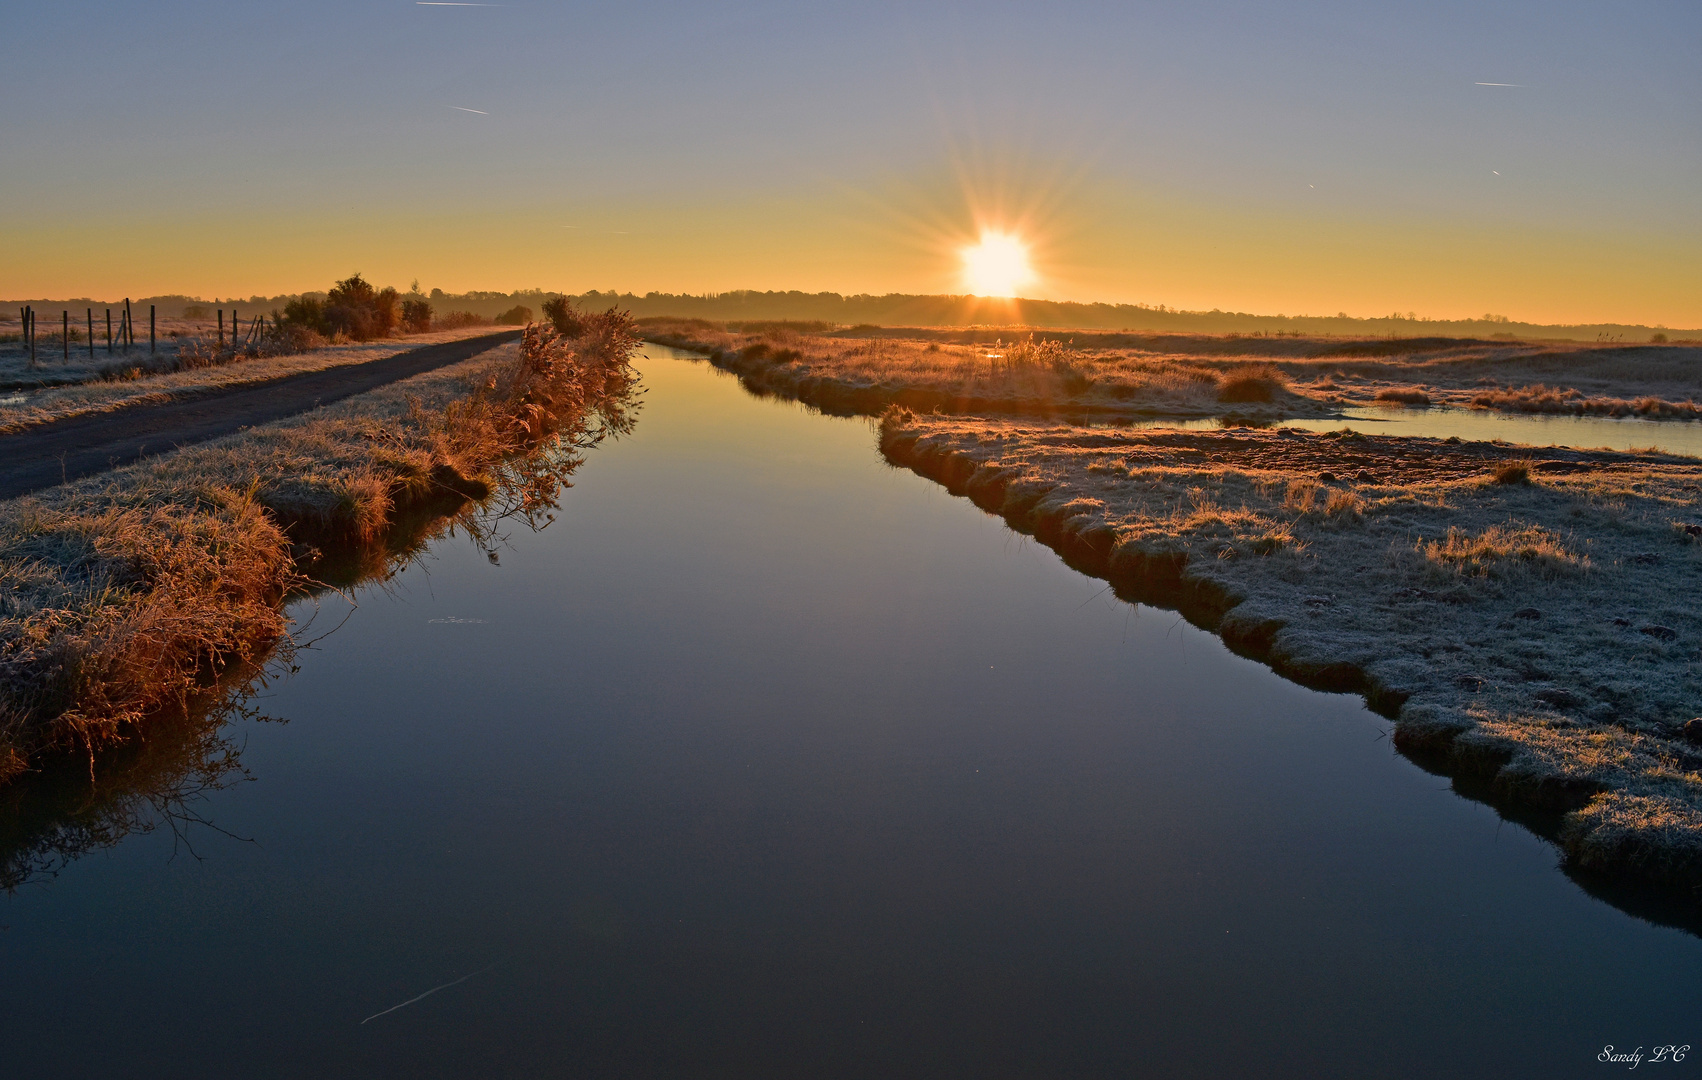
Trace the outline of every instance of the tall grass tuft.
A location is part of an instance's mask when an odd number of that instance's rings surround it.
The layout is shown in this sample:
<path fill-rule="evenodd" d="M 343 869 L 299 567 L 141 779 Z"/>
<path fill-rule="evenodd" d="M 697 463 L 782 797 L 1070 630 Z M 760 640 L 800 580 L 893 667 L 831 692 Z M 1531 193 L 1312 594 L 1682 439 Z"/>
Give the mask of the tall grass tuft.
<path fill-rule="evenodd" d="M 1476 535 L 1452 527 L 1444 539 L 1419 542 L 1418 550 L 1431 566 L 1459 576 L 1509 578 L 1529 575 L 1545 579 L 1554 579 L 1583 573 L 1591 567 L 1589 558 L 1569 550 L 1560 537 L 1539 526 L 1510 523 L 1491 527 Z"/>
<path fill-rule="evenodd" d="M 1274 401 L 1279 394 L 1286 390 L 1286 381 L 1277 367 L 1269 363 L 1248 363 L 1233 365 L 1226 373 L 1218 389 L 1218 401 L 1225 403 L 1268 403 Z"/>

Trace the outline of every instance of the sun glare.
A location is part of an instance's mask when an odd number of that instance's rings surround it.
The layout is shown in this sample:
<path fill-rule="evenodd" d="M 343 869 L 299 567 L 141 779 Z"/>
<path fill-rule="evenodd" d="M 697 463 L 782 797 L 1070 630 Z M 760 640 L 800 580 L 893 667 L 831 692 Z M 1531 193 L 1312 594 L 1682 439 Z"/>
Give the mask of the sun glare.
<path fill-rule="evenodd" d="M 1036 276 L 1030 265 L 1027 245 L 1014 235 L 984 229 L 978 243 L 961 249 L 965 287 L 971 294 L 995 297 L 1013 297 L 1024 286 L 1034 281 Z"/>

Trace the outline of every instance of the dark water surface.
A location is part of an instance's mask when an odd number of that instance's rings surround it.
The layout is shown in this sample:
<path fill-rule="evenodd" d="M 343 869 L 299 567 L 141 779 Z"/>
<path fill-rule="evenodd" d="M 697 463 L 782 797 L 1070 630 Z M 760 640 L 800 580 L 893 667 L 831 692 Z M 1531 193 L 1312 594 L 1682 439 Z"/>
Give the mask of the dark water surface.
<path fill-rule="evenodd" d="M 650 390 L 635 435 L 594 452 L 550 529 L 517 535 L 498 565 L 454 538 L 361 605 L 261 706 L 289 723 L 238 725 L 256 781 L 214 794 L 201 809 L 234 837 L 192 828 L 197 862 L 164 830 L 132 838 L 0 903 L 0 1066 L 15 1077 L 1065 1076 L 1530 1077 L 1617 1075 L 1600 1050 L 1701 1040 L 1702 942 L 1596 901 L 1557 870 L 1554 849 L 1397 756 L 1359 700 L 1296 688 L 1161 610 L 1131 607 L 935 484 L 882 465 L 867 425 L 746 397 L 731 379 L 653 348 L 641 366 Z M 1697 1058 L 1639 1071 L 1694 1073 Z M 323 602 L 319 626 L 341 618 L 341 602 Z M 405 1008 L 362 1020 L 466 975 Z"/>

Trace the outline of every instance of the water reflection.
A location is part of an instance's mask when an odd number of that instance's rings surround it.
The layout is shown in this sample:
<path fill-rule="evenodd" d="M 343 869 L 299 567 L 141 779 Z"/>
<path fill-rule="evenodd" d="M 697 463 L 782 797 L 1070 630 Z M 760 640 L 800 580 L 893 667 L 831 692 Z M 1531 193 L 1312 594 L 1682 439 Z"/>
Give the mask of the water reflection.
<path fill-rule="evenodd" d="M 195 845 L 199 831 L 232 836 L 206 814 L 210 794 L 255 779 L 242 762 L 243 745 L 230 734 L 241 723 L 283 723 L 252 704 L 269 686 L 295 672 L 295 650 L 316 645 L 339 626 L 317 627 L 310 604 L 287 638 L 241 671 L 229 671 L 178 713 L 153 719 L 146 734 L 90 757 L 64 756 L 0 789 L 0 892 L 55 879 L 73 860 L 116 846 L 128 836 L 170 830 L 176 853 L 196 858 Z M 376 543 L 317 552 L 303 570 L 310 584 L 289 598 L 292 602 L 392 579 L 443 538 L 463 538 L 495 561 L 515 529 L 538 532 L 554 522 L 562 495 L 590 451 L 605 441 L 633 432 L 643 392 L 635 378 L 593 403 L 578 423 L 566 427 L 532 453 L 511 459 L 494 470 L 493 495 L 479 504 L 451 495 L 446 501 L 411 509 Z"/>
<path fill-rule="evenodd" d="M 168 828 L 174 836 L 174 851 L 193 854 L 196 829 L 221 830 L 203 813 L 209 794 L 252 778 L 241 762 L 242 747 L 226 736 L 232 720 L 271 721 L 248 703 L 260 680 L 250 677 L 209 693 L 184 713 L 151 726 L 148 738 L 134 740 L 91 759 L 61 759 L 0 789 L 0 889 L 11 892 L 26 884 L 55 878 L 72 860 L 114 846 L 130 835 Z"/>

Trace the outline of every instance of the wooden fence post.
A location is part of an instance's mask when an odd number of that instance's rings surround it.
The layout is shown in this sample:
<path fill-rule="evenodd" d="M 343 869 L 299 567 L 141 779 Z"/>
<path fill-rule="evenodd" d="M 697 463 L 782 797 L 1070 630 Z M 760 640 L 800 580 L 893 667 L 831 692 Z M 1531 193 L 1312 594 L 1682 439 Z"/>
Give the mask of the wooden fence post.
<path fill-rule="evenodd" d="M 113 353 L 113 339 L 112 316 L 111 309 L 109 307 L 105 309 L 106 325 L 106 344 L 109 356 Z"/>
<path fill-rule="evenodd" d="M 218 324 L 218 348 L 222 350 L 224 342 L 224 321 L 223 308 L 217 310 Z"/>
<path fill-rule="evenodd" d="M 125 306 L 124 320 L 126 331 L 126 353 L 134 344 L 134 330 L 133 317 L 130 298 L 126 297 L 124 302 Z"/>
<path fill-rule="evenodd" d="M 68 310 L 62 311 L 62 336 L 63 358 L 66 363 L 69 359 L 69 339 Z"/>
<path fill-rule="evenodd" d="M 87 322 L 87 341 L 89 354 L 91 361 L 95 358 L 95 349 L 94 326 L 92 316 L 92 308 L 86 308 Z"/>
<path fill-rule="evenodd" d="M 32 306 L 27 309 L 29 322 L 28 333 L 29 362 L 32 367 L 37 364 L 37 351 L 35 331 L 35 313 Z"/>
<path fill-rule="evenodd" d="M 150 305 L 150 355 L 156 352 L 156 305 Z"/>

